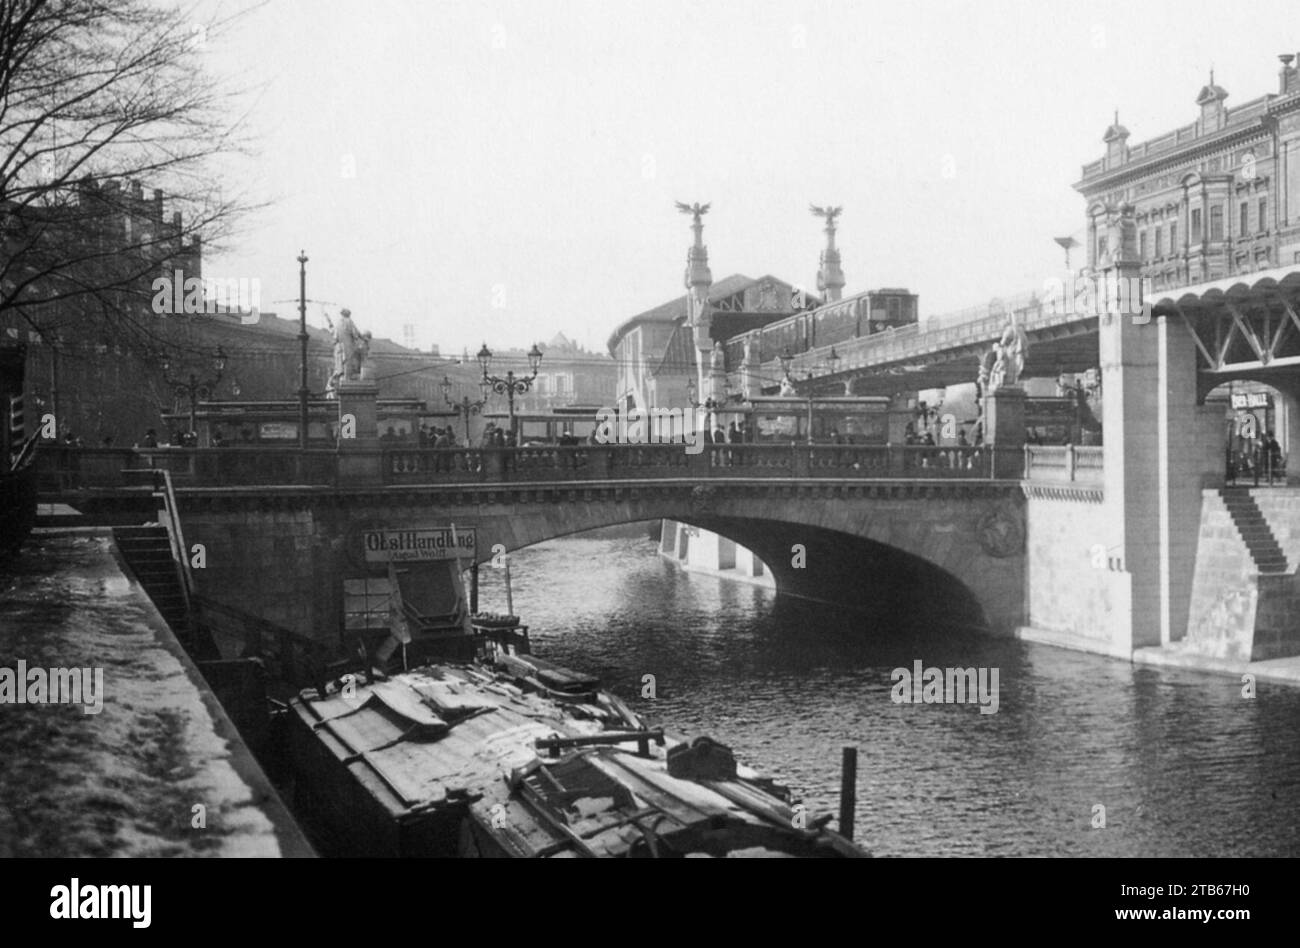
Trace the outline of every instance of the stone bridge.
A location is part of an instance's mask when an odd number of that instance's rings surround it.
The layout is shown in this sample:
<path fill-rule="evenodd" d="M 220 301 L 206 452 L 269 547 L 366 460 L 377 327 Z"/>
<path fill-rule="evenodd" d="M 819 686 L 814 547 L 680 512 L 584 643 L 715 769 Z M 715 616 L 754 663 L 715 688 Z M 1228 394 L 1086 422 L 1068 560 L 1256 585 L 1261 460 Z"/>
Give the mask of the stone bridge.
<path fill-rule="evenodd" d="M 478 484 L 356 488 L 269 487 L 181 489 L 177 496 L 188 546 L 203 545 L 203 567 L 193 570 L 198 593 L 209 599 L 240 609 L 320 640 L 323 645 L 343 642 L 345 580 L 376 575 L 375 566 L 364 561 L 363 534 L 376 528 L 455 527 L 477 530 L 477 561 L 489 561 L 497 544 L 509 551 L 592 528 L 668 518 L 710 529 L 753 550 L 770 567 L 780 593 L 809 597 L 851 607 L 905 604 L 912 615 L 1008 634 L 1023 621 L 1025 501 L 1018 482 L 936 479 L 873 481 L 826 479 L 815 483 L 771 478 L 725 478 L 706 483 L 669 479 L 636 482 L 588 481 L 490 485 Z"/>

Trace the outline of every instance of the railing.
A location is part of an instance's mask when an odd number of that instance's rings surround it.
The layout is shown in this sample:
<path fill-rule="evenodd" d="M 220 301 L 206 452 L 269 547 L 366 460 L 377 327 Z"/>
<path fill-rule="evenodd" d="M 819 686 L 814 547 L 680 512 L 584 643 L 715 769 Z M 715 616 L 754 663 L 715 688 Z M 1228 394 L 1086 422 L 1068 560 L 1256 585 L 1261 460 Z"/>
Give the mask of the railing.
<path fill-rule="evenodd" d="M 1095 484 L 1101 484 L 1104 476 L 1103 457 L 1103 448 L 1099 446 L 1056 446 L 1026 445 L 1025 450 L 1026 459 L 1025 476 L 1026 480 L 1071 482 Z"/>
<path fill-rule="evenodd" d="M 1103 448 L 1070 446 L 980 447 L 829 444 L 700 444 L 693 447 L 679 444 L 547 446 L 515 448 L 376 448 L 339 451 L 289 448 L 151 449 L 56 449 L 41 454 L 41 489 L 47 496 L 73 490 L 125 486 L 131 481 L 129 470 L 155 465 L 178 487 L 408 485 L 674 479 L 761 478 L 894 480 L 898 479 L 1039 480 L 1101 483 Z"/>
<path fill-rule="evenodd" d="M 827 478 L 944 478 L 989 479 L 995 476 L 994 457 L 998 457 L 997 477 L 1018 477 L 1023 463 L 1019 449 L 921 446 L 767 444 L 698 445 L 691 454 L 682 444 L 648 445 L 617 445 L 505 449 L 436 449 L 388 450 L 383 453 L 383 475 L 387 483 L 486 481 L 613 480 L 647 478 L 717 478 L 740 477 Z"/>
<path fill-rule="evenodd" d="M 42 446 L 38 467 L 38 490 L 47 495 L 89 488 L 121 487 L 140 483 L 135 471 L 156 470 L 167 471 L 175 484 L 269 485 L 278 484 L 332 485 L 337 481 L 336 464 L 338 453 L 331 449 L 263 448 L 236 447 L 203 449 L 172 447 L 140 448 L 78 448 L 59 445 Z"/>
<path fill-rule="evenodd" d="M 176 564 L 186 615 L 192 619 L 192 600 L 194 593 L 194 583 L 189 561 L 189 550 L 186 544 L 173 485 L 169 472 L 165 470 L 156 470 L 155 495 L 162 503 L 162 508 L 159 512 L 159 517 L 167 531 L 173 559 Z"/>
<path fill-rule="evenodd" d="M 195 594 L 194 601 L 196 619 L 224 652 L 233 651 L 241 658 L 258 658 L 264 661 L 273 677 L 303 686 L 317 684 L 324 661 L 324 647 L 321 642 L 224 603 Z"/>

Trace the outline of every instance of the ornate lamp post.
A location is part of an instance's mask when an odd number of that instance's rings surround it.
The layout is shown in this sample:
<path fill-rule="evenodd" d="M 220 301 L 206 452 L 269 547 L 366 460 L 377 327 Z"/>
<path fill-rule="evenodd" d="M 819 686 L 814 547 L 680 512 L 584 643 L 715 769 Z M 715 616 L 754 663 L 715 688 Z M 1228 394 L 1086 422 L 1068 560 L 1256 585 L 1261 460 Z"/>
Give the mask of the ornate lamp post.
<path fill-rule="evenodd" d="M 452 383 L 448 376 L 444 376 L 444 379 L 440 385 L 446 404 L 451 407 L 458 409 L 464 420 L 466 436 L 466 446 L 470 446 L 470 433 L 469 420 L 471 414 L 478 414 L 487 401 L 490 385 L 486 378 L 479 382 L 484 397 L 476 401 L 471 401 L 468 395 L 463 396 L 461 401 L 457 402 L 451 398 Z"/>
<path fill-rule="evenodd" d="M 190 433 L 195 435 L 197 427 L 196 417 L 198 398 L 210 399 L 216 387 L 220 382 L 226 366 L 227 358 L 221 346 L 218 345 L 213 354 L 214 377 L 201 380 L 196 372 L 189 372 L 187 378 L 177 379 L 170 375 L 171 363 L 169 359 L 164 359 L 162 363 L 164 383 L 172 388 L 176 399 L 188 398 L 190 409 Z"/>
<path fill-rule="evenodd" d="M 486 398 L 486 391 L 489 387 L 497 394 L 506 394 L 508 402 L 509 431 L 515 436 L 514 398 L 529 391 L 537 374 L 543 354 L 535 343 L 527 355 L 531 372 L 529 376 L 516 377 L 512 370 L 508 370 L 504 377 L 489 375 L 488 370 L 493 354 L 484 343 L 477 355 L 483 373 L 482 380 Z"/>
<path fill-rule="evenodd" d="M 297 259 L 300 265 L 299 328 L 298 338 L 300 346 L 300 384 L 298 392 L 299 408 L 299 446 L 305 450 L 308 445 L 309 411 L 308 402 L 309 395 L 308 380 L 308 342 L 309 338 L 306 325 L 305 268 L 308 258 L 303 249 Z"/>

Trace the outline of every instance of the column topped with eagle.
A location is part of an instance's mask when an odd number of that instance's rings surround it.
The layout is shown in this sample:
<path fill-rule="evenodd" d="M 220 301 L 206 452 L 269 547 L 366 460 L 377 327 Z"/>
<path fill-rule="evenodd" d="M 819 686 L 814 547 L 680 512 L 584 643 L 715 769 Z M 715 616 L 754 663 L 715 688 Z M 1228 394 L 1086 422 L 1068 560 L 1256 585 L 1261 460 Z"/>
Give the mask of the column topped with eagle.
<path fill-rule="evenodd" d="M 818 290 L 823 293 L 826 301 L 831 302 L 840 300 L 846 280 L 840 266 L 841 261 L 840 254 L 835 245 L 836 219 L 842 212 L 842 206 L 825 206 L 810 205 L 810 210 L 813 215 L 825 219 L 826 223 L 824 230 L 827 236 L 827 247 L 821 252 L 816 283 Z"/>
<path fill-rule="evenodd" d="M 706 392 L 706 368 L 710 362 L 713 345 L 711 334 L 711 313 L 709 303 L 709 294 L 712 283 L 712 277 L 708 264 L 708 253 L 702 239 L 702 218 L 710 209 L 710 203 L 689 205 L 682 202 L 675 202 L 680 213 L 692 215 L 693 243 L 688 252 L 687 265 L 684 277 L 684 284 L 687 290 L 688 319 L 693 329 L 694 341 L 697 357 L 697 391 Z"/>

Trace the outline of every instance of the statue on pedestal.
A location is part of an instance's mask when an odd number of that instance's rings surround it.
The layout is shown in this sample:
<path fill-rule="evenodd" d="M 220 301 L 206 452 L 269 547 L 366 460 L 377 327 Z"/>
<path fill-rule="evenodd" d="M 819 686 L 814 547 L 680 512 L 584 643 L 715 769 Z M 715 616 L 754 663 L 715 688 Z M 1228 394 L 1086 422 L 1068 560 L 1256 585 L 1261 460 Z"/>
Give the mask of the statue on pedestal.
<path fill-rule="evenodd" d="M 352 320 L 350 310 L 344 307 L 341 311 L 337 325 L 332 322 L 326 312 L 325 318 L 334 340 L 334 370 L 327 386 L 327 392 L 336 394 L 340 380 L 355 380 L 360 378 L 361 365 L 368 354 L 371 338 L 371 332 L 360 333 Z"/>
<path fill-rule="evenodd" d="M 1023 372 L 1028 346 L 1027 336 L 1019 326 L 1013 313 L 1009 318 L 1006 326 L 999 340 L 994 346 L 981 365 L 980 378 L 981 388 L 987 376 L 987 391 L 992 392 L 1003 386 L 1010 387 L 1016 386 Z M 991 355 L 992 361 L 991 367 L 988 363 Z"/>

